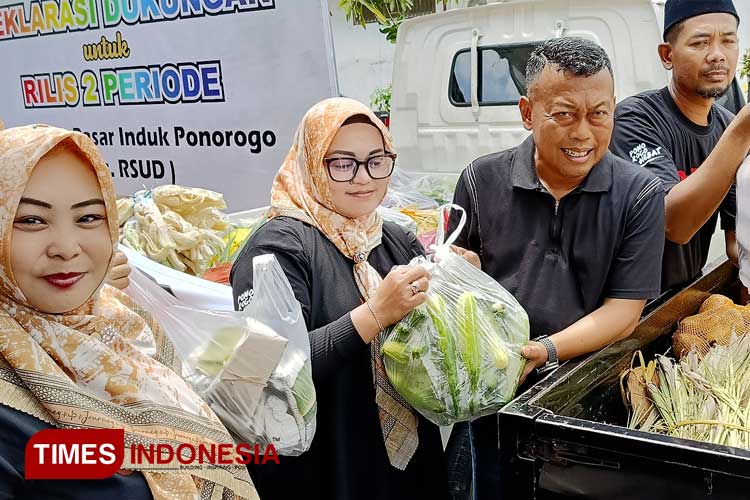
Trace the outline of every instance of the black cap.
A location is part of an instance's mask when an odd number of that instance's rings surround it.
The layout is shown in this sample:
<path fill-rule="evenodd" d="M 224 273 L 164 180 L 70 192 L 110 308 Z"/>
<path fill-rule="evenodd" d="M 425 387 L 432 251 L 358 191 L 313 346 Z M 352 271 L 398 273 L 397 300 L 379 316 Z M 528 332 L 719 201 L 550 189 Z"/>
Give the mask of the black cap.
<path fill-rule="evenodd" d="M 664 30 L 663 35 L 665 40 L 669 30 L 677 24 L 687 19 L 697 16 L 710 13 L 727 13 L 733 15 L 739 21 L 739 17 L 732 1 L 733 0 L 667 0 L 665 7 L 664 26 Z"/>

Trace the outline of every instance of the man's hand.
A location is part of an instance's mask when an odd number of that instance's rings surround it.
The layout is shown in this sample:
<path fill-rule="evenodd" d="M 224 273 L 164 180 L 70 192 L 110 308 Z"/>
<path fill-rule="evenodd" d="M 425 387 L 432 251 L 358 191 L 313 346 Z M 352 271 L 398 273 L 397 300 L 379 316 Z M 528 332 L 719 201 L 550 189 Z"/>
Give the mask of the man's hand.
<path fill-rule="evenodd" d="M 464 258 L 468 262 L 478 269 L 481 269 L 481 264 L 479 256 L 475 252 L 459 247 L 455 245 L 451 245 L 450 250 L 454 253 Z"/>
<path fill-rule="evenodd" d="M 521 354 L 527 361 L 523 373 L 519 382 L 519 385 L 523 384 L 528 375 L 534 370 L 545 365 L 548 359 L 548 354 L 546 349 L 543 344 L 535 341 L 531 341 L 521 349 Z"/>
<path fill-rule="evenodd" d="M 712 151 L 700 167 L 693 173 L 673 187 L 665 197 L 665 227 L 667 239 L 678 244 L 686 244 L 700 229 L 720 206 L 735 179 L 737 171 L 750 149 L 750 104 L 747 104 L 729 125 Z"/>
<path fill-rule="evenodd" d="M 123 252 L 117 251 L 113 258 L 113 266 L 107 278 L 107 284 L 119 289 L 123 290 L 129 286 L 130 282 L 129 276 L 132 271 L 127 258 Z"/>

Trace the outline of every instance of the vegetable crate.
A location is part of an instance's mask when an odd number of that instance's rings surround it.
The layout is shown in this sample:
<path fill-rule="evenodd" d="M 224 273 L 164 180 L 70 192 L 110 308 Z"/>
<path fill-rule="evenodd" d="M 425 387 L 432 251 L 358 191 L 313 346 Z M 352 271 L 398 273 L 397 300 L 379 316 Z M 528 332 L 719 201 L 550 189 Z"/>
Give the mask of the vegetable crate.
<path fill-rule="evenodd" d="M 583 359 L 567 363 L 517 398 L 499 412 L 499 451 L 501 458 L 502 499 L 599 499 L 603 500 L 648 499 L 750 499 L 750 451 L 627 429 L 627 411 L 620 394 L 619 374 L 630 365 L 634 351 L 641 349 L 647 359 L 669 352 L 673 333 L 679 320 L 696 313 L 704 299 L 713 293 L 720 293 L 738 301 L 740 286 L 736 270 L 728 261 L 713 264 L 704 276 L 672 297 L 648 305 L 643 318 L 631 336 Z"/>

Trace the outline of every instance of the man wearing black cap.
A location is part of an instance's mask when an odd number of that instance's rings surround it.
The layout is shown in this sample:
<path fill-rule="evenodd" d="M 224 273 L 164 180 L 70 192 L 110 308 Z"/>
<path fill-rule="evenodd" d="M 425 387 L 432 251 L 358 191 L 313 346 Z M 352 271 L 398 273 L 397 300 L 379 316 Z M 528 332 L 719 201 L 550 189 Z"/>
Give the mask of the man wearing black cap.
<path fill-rule="evenodd" d="M 630 97 L 619 104 L 615 114 L 615 126 L 610 148 L 615 154 L 651 170 L 663 181 L 666 192 L 666 239 L 662 269 L 662 291 L 683 287 L 698 276 L 706 262 L 711 239 L 716 227 L 717 214 L 721 211 L 721 226 L 725 231 L 727 254 L 732 261 L 737 262 L 735 231 L 736 202 L 733 183 L 737 169 L 750 148 L 750 116 L 746 105 L 736 117 L 713 102 L 722 96 L 732 84 L 739 55 L 738 34 L 739 17 L 731 0 L 668 0 L 665 7 L 664 42 L 659 45 L 658 53 L 665 68 L 673 72 L 667 87 Z"/>

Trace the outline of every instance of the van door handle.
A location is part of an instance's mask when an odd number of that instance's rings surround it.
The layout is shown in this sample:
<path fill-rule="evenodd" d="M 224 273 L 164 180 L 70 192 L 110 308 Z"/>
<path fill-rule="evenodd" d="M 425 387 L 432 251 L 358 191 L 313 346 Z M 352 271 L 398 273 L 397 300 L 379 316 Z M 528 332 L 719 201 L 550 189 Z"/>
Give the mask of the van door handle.
<path fill-rule="evenodd" d="M 475 121 L 479 121 L 479 116 L 478 85 L 479 72 L 478 69 L 479 64 L 478 61 L 478 41 L 481 35 L 478 28 L 474 28 L 472 31 L 471 56 L 471 101 L 472 111 Z"/>

